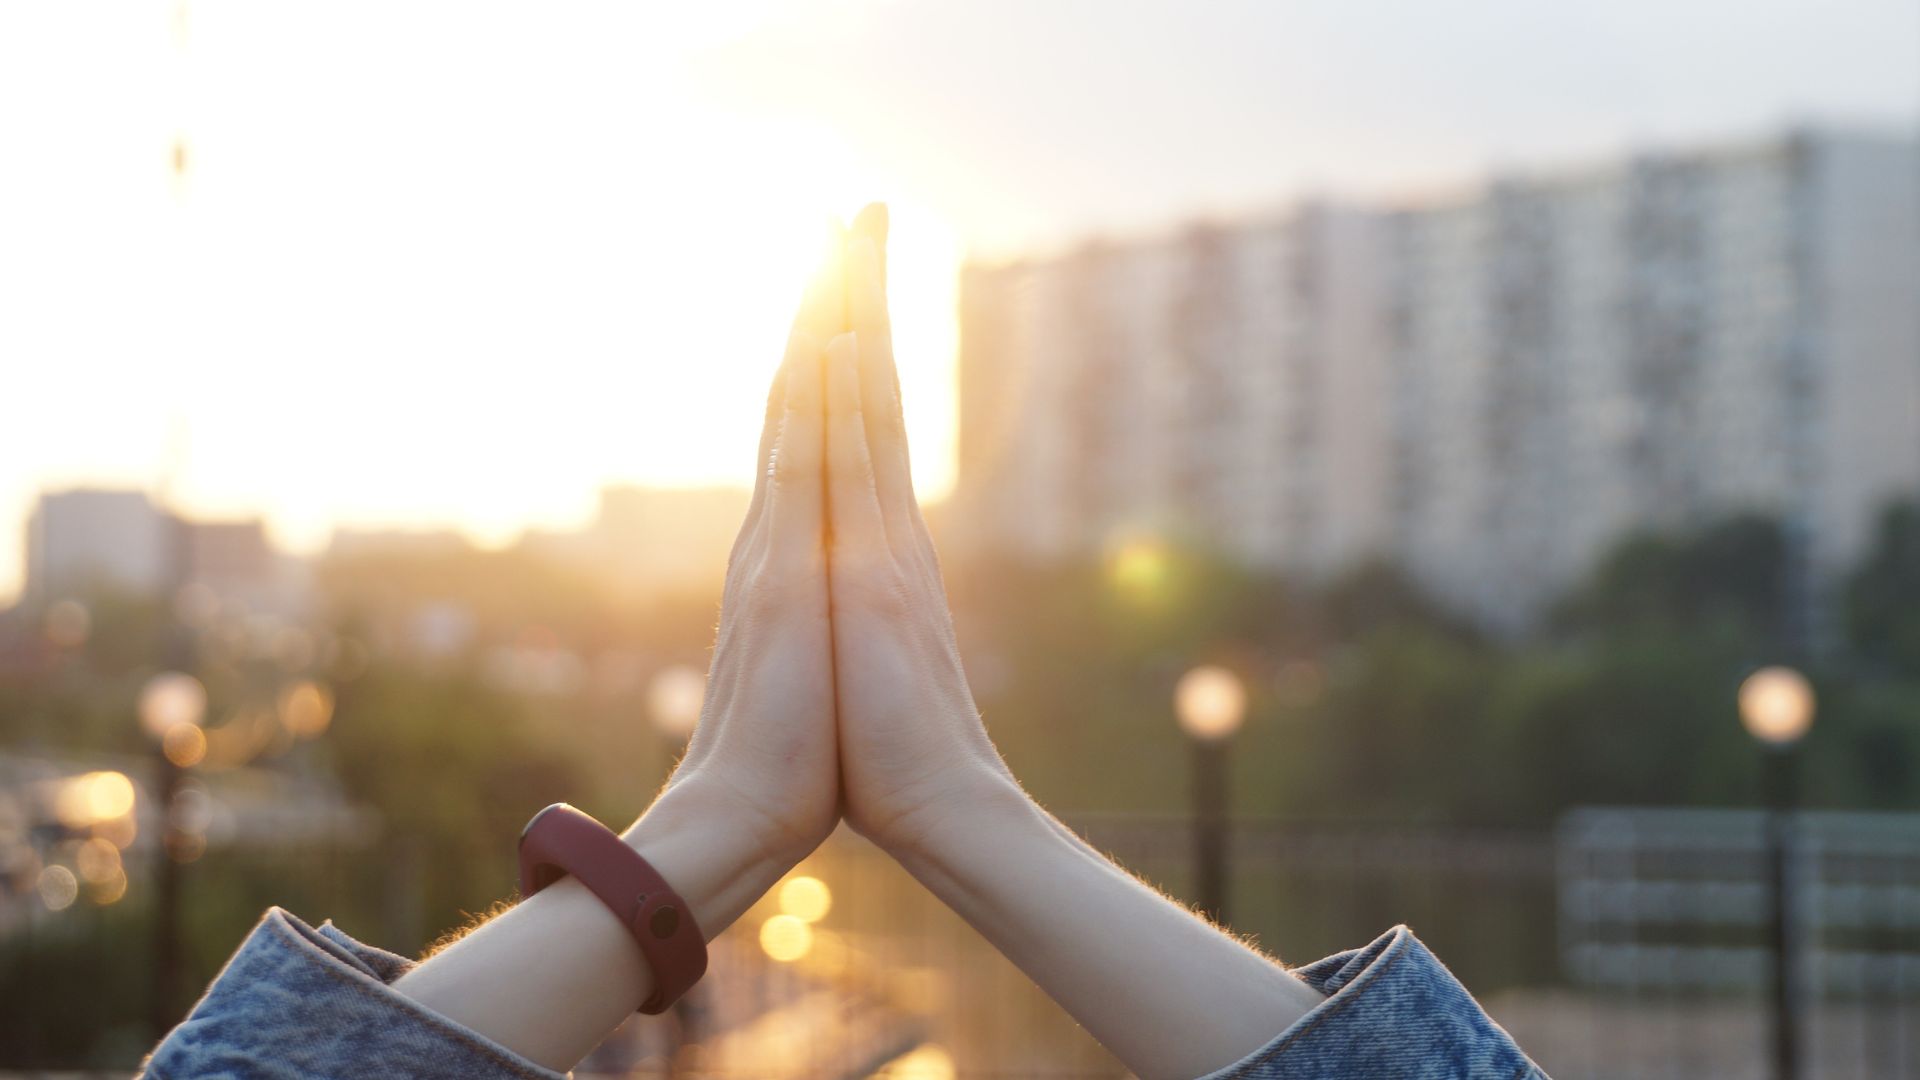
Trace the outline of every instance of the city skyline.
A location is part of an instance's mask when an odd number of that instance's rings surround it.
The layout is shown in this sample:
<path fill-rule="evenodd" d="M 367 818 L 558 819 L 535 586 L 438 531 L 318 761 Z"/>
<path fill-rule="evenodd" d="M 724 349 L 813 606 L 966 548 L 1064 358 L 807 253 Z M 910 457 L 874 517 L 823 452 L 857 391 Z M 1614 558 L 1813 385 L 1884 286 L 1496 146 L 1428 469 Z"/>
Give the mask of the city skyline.
<path fill-rule="evenodd" d="M 894 205 L 893 294 L 918 478 L 928 497 L 947 491 L 955 472 L 954 284 L 961 264 L 1060 249 L 1080 237 L 1149 233 L 1192 218 L 1236 218 L 1318 192 L 1341 197 L 1445 188 L 1508 165 L 1595 157 L 1625 144 L 1757 131 L 1797 114 L 1913 119 L 1920 15 L 1888 0 L 1771 6 L 1626 4 L 1574 14 L 1507 1 L 1464 11 L 1369 14 L 1338 5 L 1144 4 L 1124 18 L 1101 12 L 1103 49 L 1082 48 L 1083 7 L 913 7 L 875 2 L 708 5 L 667 18 L 610 6 L 534 21 L 496 10 L 335 6 L 320 12 L 210 0 L 103 21 L 49 2 L 0 10 L 0 100 L 45 104 L 0 111 L 9 182 L 0 204 L 0 340 L 17 400 L 0 440 L 0 598 L 17 591 L 22 523 L 35 491 L 90 482 L 155 489 L 196 515 L 263 514 L 277 543 L 310 552 L 335 525 L 453 526 L 483 542 L 584 521 L 604 483 L 688 486 L 747 482 L 760 393 L 825 217 L 882 197 Z M 418 83 L 416 57 L 444 57 L 434 86 Z M 1460 49 L 1426 51 L 1439 19 Z"/>

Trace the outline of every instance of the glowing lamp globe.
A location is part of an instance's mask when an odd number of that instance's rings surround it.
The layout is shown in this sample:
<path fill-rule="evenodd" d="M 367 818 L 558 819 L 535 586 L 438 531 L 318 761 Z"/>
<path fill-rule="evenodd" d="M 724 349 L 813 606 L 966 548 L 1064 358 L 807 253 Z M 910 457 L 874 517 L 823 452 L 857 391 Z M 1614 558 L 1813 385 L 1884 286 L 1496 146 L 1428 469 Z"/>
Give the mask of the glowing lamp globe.
<path fill-rule="evenodd" d="M 138 714 L 143 729 L 155 739 L 164 740 L 169 732 L 182 725 L 199 725 L 204 716 L 207 703 L 206 689 L 194 676 L 179 672 L 163 672 L 152 677 L 144 684 L 138 701 Z"/>
<path fill-rule="evenodd" d="M 1816 707 L 1814 692 L 1806 677 L 1791 667 L 1771 666 L 1756 671 L 1745 679 L 1738 692 L 1738 708 L 1744 727 L 1754 738 L 1775 746 L 1789 745 L 1804 736 L 1811 726 Z"/>
<path fill-rule="evenodd" d="M 1181 677 L 1175 689 L 1175 711 L 1180 727 L 1191 737 L 1205 741 L 1217 741 L 1230 737 L 1242 726 L 1247 706 L 1247 694 L 1241 679 L 1227 668 L 1206 665 L 1192 669 Z"/>

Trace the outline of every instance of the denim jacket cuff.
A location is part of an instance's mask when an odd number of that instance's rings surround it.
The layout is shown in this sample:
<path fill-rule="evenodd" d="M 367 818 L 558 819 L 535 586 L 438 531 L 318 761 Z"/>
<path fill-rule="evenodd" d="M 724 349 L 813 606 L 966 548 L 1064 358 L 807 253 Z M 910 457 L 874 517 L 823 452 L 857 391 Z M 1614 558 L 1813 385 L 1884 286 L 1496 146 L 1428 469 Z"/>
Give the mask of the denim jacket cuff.
<path fill-rule="evenodd" d="M 1364 948 L 1339 953 L 1292 972 L 1328 998 L 1254 1054 L 1201 1080 L 1304 1080 L 1336 1076 L 1362 1076 L 1377 1080 L 1435 1080 L 1472 1077 L 1493 1080 L 1545 1080 L 1544 1076 L 1446 968 L 1406 927 L 1399 925 Z"/>
<path fill-rule="evenodd" d="M 359 943 L 327 922 L 317 929 L 277 907 L 270 908 L 188 1016 L 154 1049 L 143 1075 L 157 1078 L 224 1076 L 274 1078 L 401 1076 L 433 1080 L 469 1077 L 559 1080 L 563 1077 L 393 991 L 390 984 L 414 966 L 408 959 Z"/>

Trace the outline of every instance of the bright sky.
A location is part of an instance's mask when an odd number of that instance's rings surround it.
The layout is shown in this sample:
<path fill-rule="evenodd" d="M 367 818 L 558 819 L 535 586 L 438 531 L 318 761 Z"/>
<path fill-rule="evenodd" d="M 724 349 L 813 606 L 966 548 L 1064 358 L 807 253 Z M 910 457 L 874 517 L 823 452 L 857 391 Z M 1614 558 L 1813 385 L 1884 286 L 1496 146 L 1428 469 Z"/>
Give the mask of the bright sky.
<path fill-rule="evenodd" d="M 1901 0 L 1636 0 L 1582 5 L 1490 0 L 1470 5 L 1050 0 L 510 4 L 214 1 L 115 5 L 20 0 L 0 7 L 0 599 L 18 585 L 20 526 L 36 492 L 51 485 L 172 483 L 173 501 L 200 514 L 265 513 L 281 541 L 310 550 L 333 524 L 457 524 L 485 540 L 585 519 L 602 482 L 748 483 L 761 393 L 827 217 L 882 197 L 894 206 L 893 298 L 918 474 L 929 496 L 952 483 L 954 272 L 963 257 L 1044 249 L 1095 230 L 1142 231 L 1192 216 L 1268 207 L 1304 190 L 1361 195 L 1455 181 L 1501 165 L 1596 157 L 1636 143 L 1749 135 L 1801 117 L 1911 122 L 1920 96 L 1920 7 Z M 184 180 L 169 169 L 176 138 L 188 148 Z"/>

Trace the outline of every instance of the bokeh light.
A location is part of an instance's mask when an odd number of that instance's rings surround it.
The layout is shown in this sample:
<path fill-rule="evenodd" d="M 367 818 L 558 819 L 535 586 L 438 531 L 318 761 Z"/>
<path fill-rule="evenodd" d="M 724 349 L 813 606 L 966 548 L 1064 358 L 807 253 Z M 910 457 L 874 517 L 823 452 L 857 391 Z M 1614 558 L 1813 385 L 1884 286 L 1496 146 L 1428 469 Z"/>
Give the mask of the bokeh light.
<path fill-rule="evenodd" d="M 44 868 L 38 878 L 37 888 L 44 904 L 50 910 L 59 911 L 71 906 L 77 897 L 79 885 L 76 876 L 67 867 L 56 864 Z"/>
<path fill-rule="evenodd" d="M 163 739 L 170 729 L 181 724 L 199 724 L 205 713 L 207 702 L 205 687 L 194 676 L 180 672 L 164 672 L 149 679 L 142 689 L 138 707 L 140 721 L 144 729 L 155 739 Z"/>
<path fill-rule="evenodd" d="M 77 648 L 86 642 L 90 633 L 92 620 L 89 609 L 78 600 L 66 599 L 52 604 L 45 613 L 43 627 L 48 642 L 58 648 Z"/>
<path fill-rule="evenodd" d="M 1754 738 L 1773 745 L 1788 745 L 1803 737 L 1810 728 L 1816 709 L 1814 691 L 1805 676 L 1790 667 L 1771 666 L 1757 670 L 1744 680 L 1738 692 L 1738 707 L 1743 725 Z"/>
<path fill-rule="evenodd" d="M 74 861 L 80 878 L 91 884 L 96 885 L 109 881 L 123 870 L 119 849 L 109 840 L 98 837 L 92 837 L 82 842 L 75 852 Z"/>
<path fill-rule="evenodd" d="M 803 875 L 791 878 L 782 884 L 777 893 L 777 904 L 782 913 L 792 916 L 810 924 L 820 921 L 830 911 L 832 903 L 832 892 L 825 883 L 817 878 Z"/>
<path fill-rule="evenodd" d="M 182 724 L 169 729 L 162 738 L 162 750 L 168 761 L 181 768 L 188 768 L 200 763 L 206 755 L 207 741 L 205 732 L 198 725 Z"/>
<path fill-rule="evenodd" d="M 89 884 L 89 897 L 95 904 L 103 906 L 117 902 L 125 896 L 128 888 L 128 878 L 123 869 L 116 867 L 112 873 L 101 881 Z"/>
<path fill-rule="evenodd" d="M 759 938 L 762 949 L 769 958 L 784 963 L 790 963 L 802 959 L 811 951 L 813 943 L 813 930 L 807 922 L 790 914 L 777 914 L 767 919 L 760 928 Z"/>
<path fill-rule="evenodd" d="M 61 822 L 69 827 L 82 828 L 128 816 L 134 810 L 136 794 L 131 779 L 117 771 L 96 771 L 69 778 L 60 785 L 54 800 L 54 812 Z"/>
<path fill-rule="evenodd" d="M 1122 596 L 1139 603 L 1152 603 L 1162 598 L 1169 586 L 1172 572 L 1171 555 L 1163 544 L 1151 538 L 1135 537 L 1121 541 L 1112 548 L 1107 561 L 1107 571 L 1110 582 Z"/>
<path fill-rule="evenodd" d="M 1247 694 L 1242 680 L 1229 669 L 1213 665 L 1203 665 L 1186 672 L 1178 682 L 1175 692 L 1175 710 L 1181 729 L 1194 738 L 1211 741 L 1227 738 L 1240 728 L 1246 712 Z"/>
<path fill-rule="evenodd" d="M 650 680 L 647 691 L 647 705 L 650 717 L 656 729 L 669 738 L 683 740 L 689 738 L 698 725 L 705 696 L 706 682 L 705 675 L 691 665 L 677 664 L 660 670 Z"/>
<path fill-rule="evenodd" d="M 290 684 L 282 691 L 279 701 L 279 718 L 285 730 L 297 738 L 308 739 L 317 737 L 326 731 L 333 717 L 334 700 L 330 691 L 318 683 L 308 680 L 301 680 Z"/>

